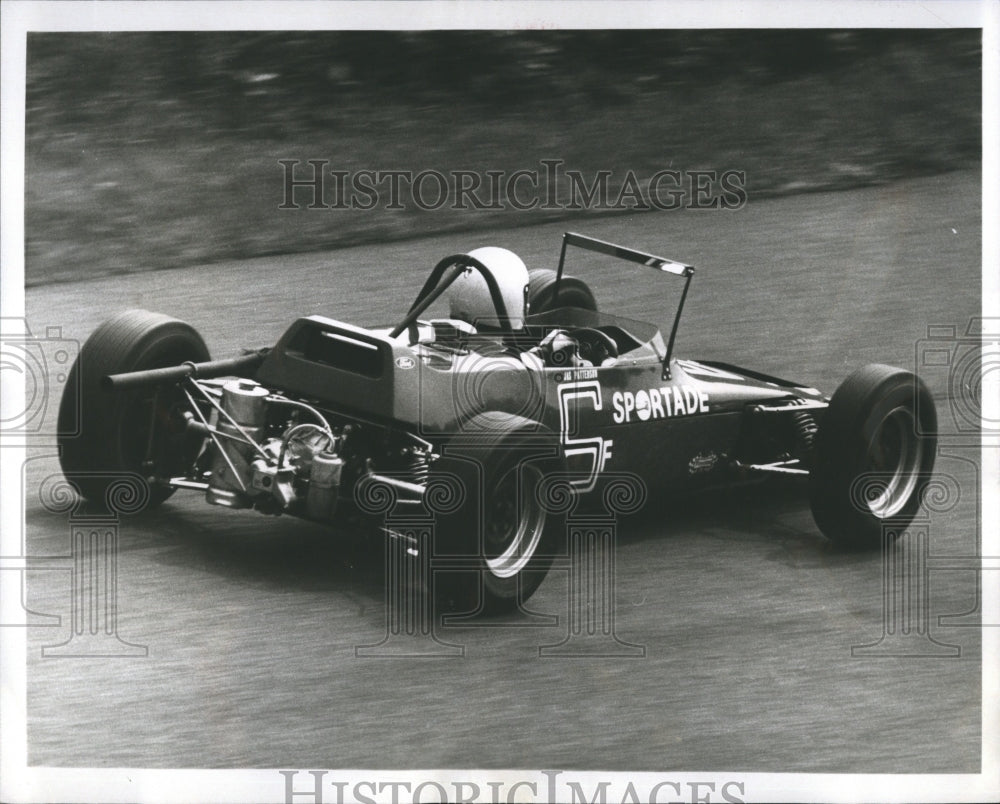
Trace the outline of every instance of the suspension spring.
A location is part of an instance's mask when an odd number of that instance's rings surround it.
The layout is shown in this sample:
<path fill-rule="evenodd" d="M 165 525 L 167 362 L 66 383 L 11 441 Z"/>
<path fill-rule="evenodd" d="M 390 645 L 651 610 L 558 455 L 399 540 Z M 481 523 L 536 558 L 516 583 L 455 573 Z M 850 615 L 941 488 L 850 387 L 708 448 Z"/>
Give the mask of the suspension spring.
<path fill-rule="evenodd" d="M 818 428 L 812 414 L 806 411 L 797 411 L 792 413 L 792 420 L 795 428 L 796 450 L 797 454 L 804 463 L 808 463 L 811 454 Z"/>
<path fill-rule="evenodd" d="M 407 451 L 405 458 L 407 462 L 406 469 L 408 480 L 413 483 L 420 485 L 425 485 L 429 478 L 430 464 L 428 454 L 420 450 L 410 448 Z"/>

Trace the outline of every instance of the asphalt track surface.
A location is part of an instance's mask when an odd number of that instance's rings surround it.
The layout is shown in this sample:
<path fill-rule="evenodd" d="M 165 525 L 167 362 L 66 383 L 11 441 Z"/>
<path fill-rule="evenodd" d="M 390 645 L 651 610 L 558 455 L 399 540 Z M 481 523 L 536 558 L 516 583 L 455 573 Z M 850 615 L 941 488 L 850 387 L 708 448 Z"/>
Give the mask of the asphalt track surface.
<path fill-rule="evenodd" d="M 881 556 L 838 552 L 817 532 L 801 487 L 737 490 L 689 498 L 648 500 L 644 513 L 619 523 L 616 559 L 615 633 L 630 657 L 570 658 L 539 655 L 539 647 L 567 639 L 568 576 L 554 572 L 531 601 L 532 608 L 557 620 L 511 619 L 439 630 L 442 640 L 465 648 L 461 657 L 358 657 L 356 647 L 382 642 L 386 634 L 382 556 L 307 522 L 214 508 L 195 492 L 179 493 L 158 511 L 123 518 L 119 525 L 118 636 L 149 648 L 146 658 L 42 658 L 41 647 L 65 642 L 70 636 L 70 561 L 28 573 L 27 598 L 31 611 L 61 617 L 58 625 L 29 629 L 29 763 L 48 766 L 334 768 L 597 768 L 622 771 L 976 772 L 980 767 L 981 669 L 975 572 L 960 567 L 977 549 L 978 454 L 959 445 L 939 455 L 937 467 L 962 493 L 931 518 L 927 632 L 902 645 L 881 642 L 881 655 L 852 654 L 852 647 L 879 642 L 884 629 Z M 852 369 L 873 361 L 914 368 L 928 325 L 953 325 L 961 335 L 980 308 L 980 182 L 977 174 L 959 173 L 864 190 L 755 201 L 739 212 L 682 212 L 595 219 L 571 228 L 698 265 L 677 344 L 678 356 L 723 359 L 831 391 Z M 83 340 L 99 322 L 122 308 L 141 307 L 183 317 L 202 332 L 214 356 L 233 355 L 240 347 L 271 344 L 296 315 L 316 312 L 358 323 L 385 323 L 397 319 L 438 257 L 488 244 L 514 248 L 531 267 L 555 265 L 563 224 L 436 237 L 410 242 L 30 288 L 27 292 L 28 319 L 35 333 L 59 324 L 65 337 Z M 672 278 L 594 256 L 576 264 L 606 310 L 669 324 Z M 28 549 L 32 555 L 68 555 L 68 515 L 50 513 L 39 503 L 39 484 L 58 470 L 54 445 L 33 449 L 25 470 Z M 926 372 L 946 427 L 957 401 L 944 370 Z"/>

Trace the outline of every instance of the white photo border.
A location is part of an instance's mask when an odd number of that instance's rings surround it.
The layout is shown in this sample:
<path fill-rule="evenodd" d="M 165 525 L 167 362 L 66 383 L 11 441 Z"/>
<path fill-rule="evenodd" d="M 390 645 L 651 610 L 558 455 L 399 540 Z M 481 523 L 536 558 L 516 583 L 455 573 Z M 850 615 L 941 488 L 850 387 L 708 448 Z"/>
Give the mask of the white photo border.
<path fill-rule="evenodd" d="M 854 0 L 814 0 L 808 3 L 731 0 L 709 3 L 691 1 L 569 2 L 296 2 L 42 2 L 7 0 L 0 6 L 2 39 L 2 163 L 0 263 L 2 270 L 1 308 L 3 317 L 24 317 L 25 58 L 27 33 L 34 31 L 397 29 L 542 28 L 806 28 L 841 27 L 918 28 L 957 27 L 983 29 L 983 316 L 1000 316 L 1000 230 L 987 221 L 1000 221 L 1000 126 L 996 101 L 1000 94 L 1000 4 L 997 0 L 896 3 Z M 26 629 L 0 628 L 0 800 L 9 802 L 74 801 L 229 802 L 284 800 L 284 782 L 277 770 L 190 770 L 57 768 L 28 766 L 26 707 Z M 786 801 L 979 801 L 1000 799 L 1000 628 L 983 628 L 982 766 L 980 774 L 922 774 L 590 773 L 568 771 L 560 775 L 560 783 L 575 779 L 591 790 L 597 780 L 612 780 L 607 800 L 619 801 L 629 781 L 641 792 L 660 782 L 743 781 L 745 800 Z M 538 770 L 451 770 L 403 771 L 329 770 L 344 782 L 368 779 L 417 785 L 424 781 L 503 782 L 505 792 L 518 782 L 534 783 L 542 801 L 551 777 Z M 0 448 L 0 477 L 5 478 L 0 518 L 0 556 L 18 555 L 25 525 L 12 478 L 20 475 L 25 448 Z M 983 553 L 987 561 L 1000 562 L 999 450 L 983 448 Z M 983 622 L 1000 623 L 1000 584 L 983 583 Z M 3 406 L 17 410 L 25 389 L 9 378 L 2 384 Z M 16 590 L 1 593 L 4 623 L 22 614 Z M 983 393 L 983 418 L 1000 420 L 1000 397 Z M 295 785 L 307 785 L 304 770 Z M 389 800 L 389 787 L 377 800 Z"/>

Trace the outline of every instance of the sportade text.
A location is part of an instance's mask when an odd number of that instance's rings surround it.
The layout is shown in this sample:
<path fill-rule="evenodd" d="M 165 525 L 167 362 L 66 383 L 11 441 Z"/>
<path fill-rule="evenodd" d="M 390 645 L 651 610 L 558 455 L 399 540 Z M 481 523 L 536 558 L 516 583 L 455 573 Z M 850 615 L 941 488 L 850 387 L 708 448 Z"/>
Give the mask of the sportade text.
<path fill-rule="evenodd" d="M 659 388 L 651 388 L 647 390 L 616 392 L 612 394 L 613 420 L 618 424 L 632 421 L 634 417 L 641 421 L 709 412 L 709 396 L 707 392 L 685 385 L 665 385 Z"/>

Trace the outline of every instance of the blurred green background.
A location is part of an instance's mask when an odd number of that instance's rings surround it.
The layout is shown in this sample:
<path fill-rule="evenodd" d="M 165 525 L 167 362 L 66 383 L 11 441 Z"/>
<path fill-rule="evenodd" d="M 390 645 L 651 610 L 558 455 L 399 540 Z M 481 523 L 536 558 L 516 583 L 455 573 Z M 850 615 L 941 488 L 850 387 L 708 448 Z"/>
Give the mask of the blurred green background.
<path fill-rule="evenodd" d="M 749 203 L 772 195 L 861 186 L 979 165 L 981 154 L 981 40 L 979 30 L 746 30 L 642 31 L 569 31 L 122 33 L 29 33 L 26 116 L 26 284 L 34 284 L 420 236 L 444 231 L 527 224 L 608 211 L 419 209 L 404 193 L 403 210 L 306 209 L 307 193 L 299 210 L 279 210 L 285 185 L 280 159 L 327 159 L 332 170 L 540 171 L 542 159 L 557 159 L 588 177 L 609 169 L 612 195 L 628 170 L 643 180 L 662 170 L 745 170 Z"/>

